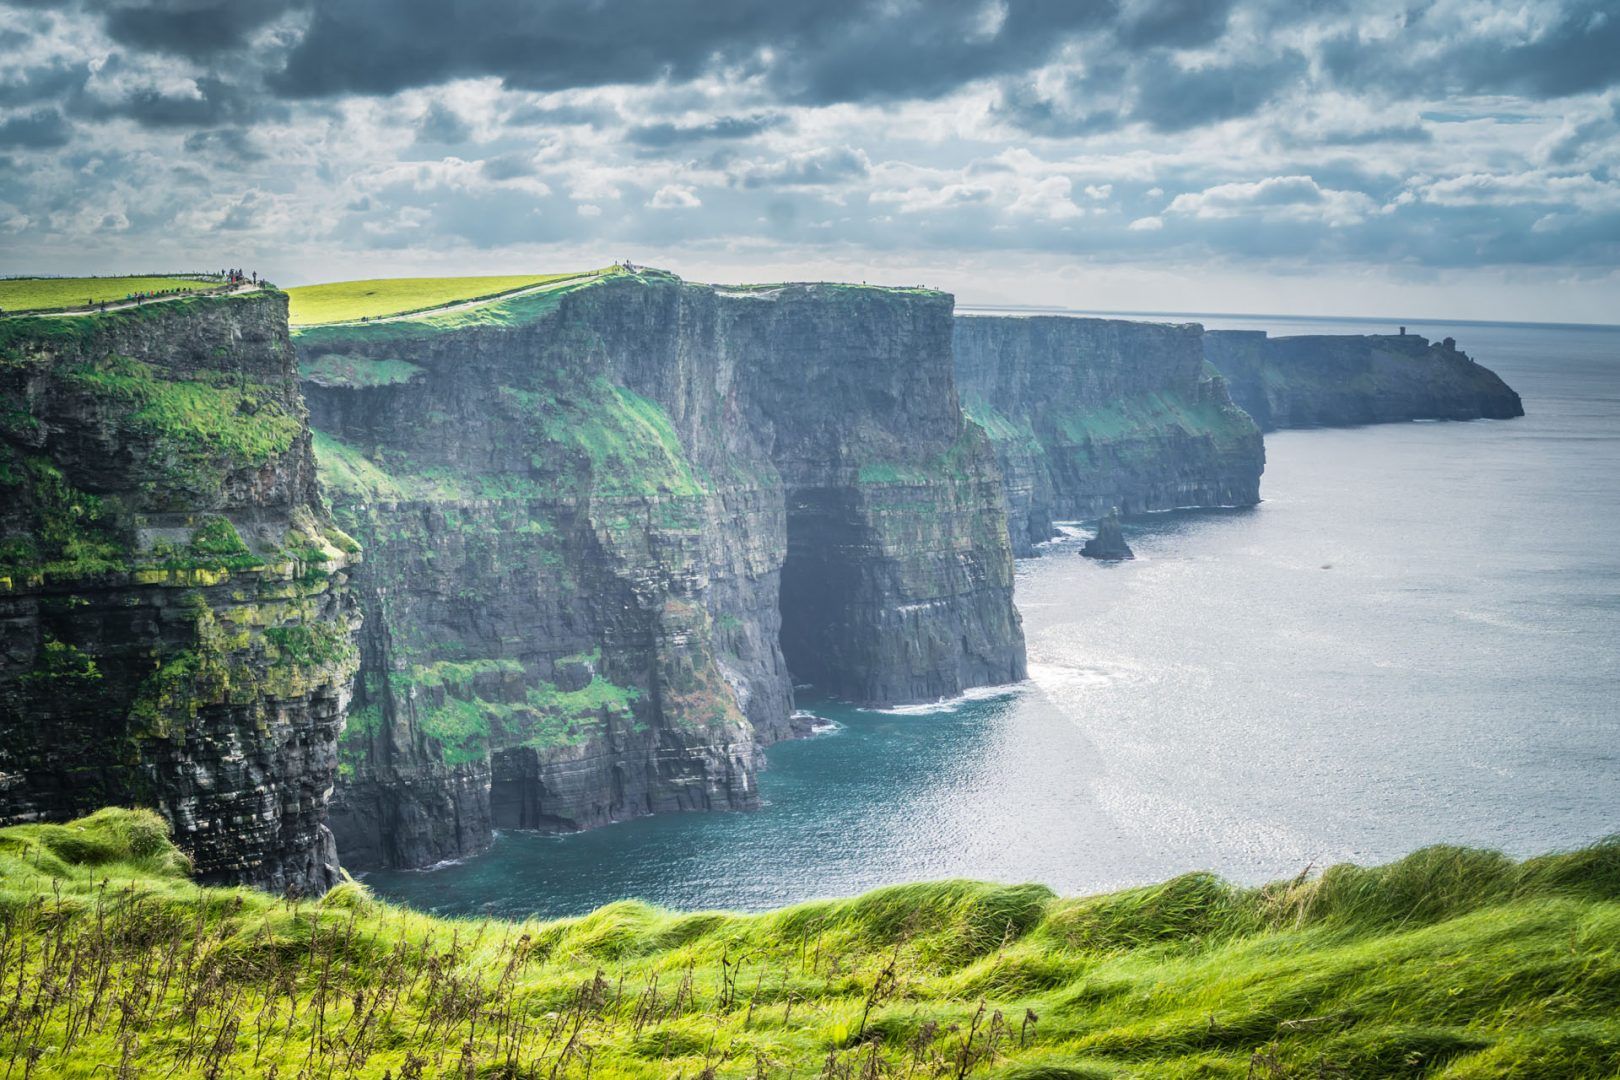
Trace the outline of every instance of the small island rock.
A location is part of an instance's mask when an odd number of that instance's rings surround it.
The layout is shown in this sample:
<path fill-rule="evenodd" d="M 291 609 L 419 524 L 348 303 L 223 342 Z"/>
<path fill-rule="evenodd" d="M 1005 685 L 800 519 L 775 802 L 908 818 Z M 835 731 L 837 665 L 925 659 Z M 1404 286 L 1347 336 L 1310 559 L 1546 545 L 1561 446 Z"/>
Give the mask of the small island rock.
<path fill-rule="evenodd" d="M 1118 507 L 1111 509 L 1108 515 L 1099 521 L 1097 534 L 1086 542 L 1082 549 L 1081 554 L 1087 557 L 1104 560 L 1125 560 L 1134 558 L 1134 554 L 1124 539 L 1120 523 Z"/>

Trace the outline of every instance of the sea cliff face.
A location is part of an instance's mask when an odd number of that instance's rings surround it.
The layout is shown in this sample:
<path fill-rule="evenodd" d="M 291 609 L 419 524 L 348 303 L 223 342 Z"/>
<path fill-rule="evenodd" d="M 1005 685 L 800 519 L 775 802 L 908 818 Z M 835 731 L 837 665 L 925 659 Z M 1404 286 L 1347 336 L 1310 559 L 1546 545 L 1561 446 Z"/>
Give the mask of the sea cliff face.
<path fill-rule="evenodd" d="M 1004 477 L 1010 535 L 1016 551 L 1024 555 L 1053 534 L 1052 521 L 1101 516 L 1116 506 L 1126 515 L 1168 508 L 1254 505 L 1265 456 L 1258 427 L 1229 397 L 1223 379 L 1204 363 L 1201 327 L 1057 316 L 1021 317 L 959 316 L 954 327 L 955 364 L 964 410 L 988 432 Z"/>
<path fill-rule="evenodd" d="M 266 294 L 187 300 L 92 316 L 0 320 L 0 821 L 64 820 L 104 805 L 149 805 L 164 814 L 202 881 L 319 890 L 337 881 L 337 858 L 324 818 L 337 767 L 337 741 L 358 656 L 352 639 L 358 616 L 346 584 L 359 548 L 330 521 L 317 498 L 314 461 L 287 330 L 285 295 Z"/>
<path fill-rule="evenodd" d="M 346 863 L 418 866 L 479 850 L 496 826 L 568 830 L 658 811 L 752 806 L 759 747 L 790 732 L 794 678 L 859 701 L 917 701 L 1023 677 L 1023 651 L 994 461 L 982 434 L 959 415 L 950 366 L 950 298 L 938 294 L 831 286 L 718 289 L 646 273 L 618 274 L 479 309 L 476 316 L 313 329 L 297 337 L 324 480 L 340 521 L 365 544 L 363 661 L 333 820 Z"/>
<path fill-rule="evenodd" d="M 1253 416 L 1264 430 L 1318 426 L 1340 426 L 1425 419 L 1506 419 L 1524 415 L 1521 399 L 1493 371 L 1473 361 L 1448 338 L 1438 344 L 1416 334 L 1351 336 L 1314 335 L 1271 338 L 1263 331 L 1207 331 L 1203 350 L 1208 361 L 1228 379 L 1233 399 Z"/>

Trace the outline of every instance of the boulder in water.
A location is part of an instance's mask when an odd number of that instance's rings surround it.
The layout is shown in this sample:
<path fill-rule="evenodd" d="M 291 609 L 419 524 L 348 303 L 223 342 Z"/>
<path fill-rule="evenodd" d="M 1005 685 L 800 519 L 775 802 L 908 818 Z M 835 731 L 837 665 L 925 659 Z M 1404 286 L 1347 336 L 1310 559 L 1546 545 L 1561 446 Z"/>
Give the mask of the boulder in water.
<path fill-rule="evenodd" d="M 1134 558 L 1133 552 L 1124 540 L 1117 506 L 1099 522 L 1097 534 L 1086 542 L 1082 549 L 1081 554 L 1087 557 L 1104 560 L 1125 560 Z"/>

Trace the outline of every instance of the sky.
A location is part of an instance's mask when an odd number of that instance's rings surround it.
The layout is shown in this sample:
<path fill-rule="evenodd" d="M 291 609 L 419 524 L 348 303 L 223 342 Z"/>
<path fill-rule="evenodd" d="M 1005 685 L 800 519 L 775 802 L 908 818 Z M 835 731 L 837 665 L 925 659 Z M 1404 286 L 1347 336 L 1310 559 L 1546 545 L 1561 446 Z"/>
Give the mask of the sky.
<path fill-rule="evenodd" d="M 244 265 L 284 285 L 360 277 L 568 271 L 628 258 L 706 281 L 857 280 L 948 288 L 965 304 L 1031 304 L 1102 310 L 1238 312 L 1620 322 L 1620 0 L 567 0 L 0 0 L 0 274 L 152 272 Z"/>

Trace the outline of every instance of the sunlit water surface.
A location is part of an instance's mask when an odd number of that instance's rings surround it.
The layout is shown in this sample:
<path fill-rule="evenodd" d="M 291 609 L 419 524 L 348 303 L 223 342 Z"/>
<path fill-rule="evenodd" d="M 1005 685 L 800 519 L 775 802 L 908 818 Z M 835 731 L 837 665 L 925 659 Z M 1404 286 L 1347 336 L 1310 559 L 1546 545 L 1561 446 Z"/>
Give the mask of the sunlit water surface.
<path fill-rule="evenodd" d="M 1252 883 L 1338 860 L 1384 861 L 1434 841 L 1489 846 L 1521 855 L 1588 842 L 1620 828 L 1620 330 L 1419 323 L 1412 331 L 1452 337 L 1522 393 L 1529 416 L 1512 422 L 1423 423 L 1271 434 L 1261 507 L 1248 511 L 1161 514 L 1126 525 L 1137 561 L 1105 566 L 1081 558 L 1072 538 L 1019 565 L 1017 597 L 1028 637 L 1030 681 L 1008 693 L 942 708 L 873 712 L 811 701 L 837 733 L 772 748 L 759 812 L 660 816 L 562 838 L 503 832 L 487 855 L 430 872 L 374 872 L 365 879 L 381 894 L 438 912 L 567 915 L 630 896 L 678 908 L 756 909 L 910 880 L 955 876 L 1045 883 L 1068 894 L 1147 882 L 1199 867 Z M 1300 333 L 1369 333 L 1367 325 L 1309 320 L 1204 319 L 1206 325 Z"/>

